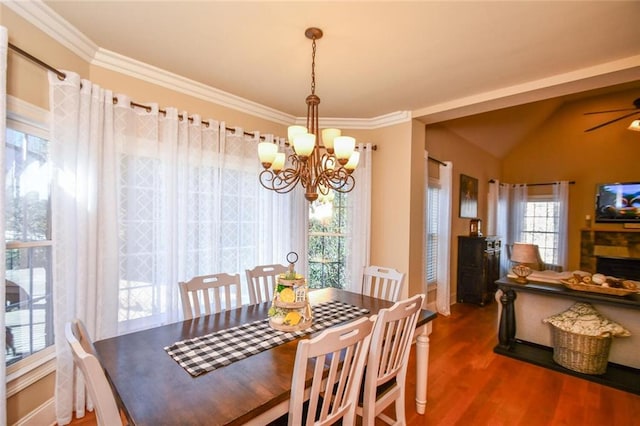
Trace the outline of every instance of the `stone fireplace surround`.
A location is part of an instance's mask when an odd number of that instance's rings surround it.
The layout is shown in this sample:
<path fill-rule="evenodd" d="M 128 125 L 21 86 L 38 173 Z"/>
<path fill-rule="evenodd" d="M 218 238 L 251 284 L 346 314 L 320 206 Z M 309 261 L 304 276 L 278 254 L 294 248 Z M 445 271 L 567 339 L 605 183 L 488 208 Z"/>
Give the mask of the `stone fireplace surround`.
<path fill-rule="evenodd" d="M 581 234 L 581 244 L 580 269 L 591 273 L 600 272 L 610 275 L 617 276 L 615 272 L 626 275 L 619 278 L 640 279 L 640 230 L 632 230 L 582 229 Z"/>

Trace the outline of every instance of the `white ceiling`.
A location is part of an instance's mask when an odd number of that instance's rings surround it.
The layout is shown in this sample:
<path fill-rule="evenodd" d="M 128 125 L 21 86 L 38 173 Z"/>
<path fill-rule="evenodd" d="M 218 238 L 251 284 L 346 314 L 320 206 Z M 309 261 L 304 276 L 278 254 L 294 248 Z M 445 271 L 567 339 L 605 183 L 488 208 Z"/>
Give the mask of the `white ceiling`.
<path fill-rule="evenodd" d="M 314 25 L 324 30 L 324 37 L 317 42 L 316 69 L 316 93 L 321 97 L 320 112 L 321 117 L 370 118 L 404 110 L 426 123 L 432 123 L 632 81 L 640 81 L 640 1 L 501 1 L 497 2 L 423 1 L 280 2 L 264 1 L 47 1 L 43 2 L 101 48 L 123 55 L 299 118 L 307 113 L 304 99 L 310 92 L 311 68 L 311 41 L 304 37 L 305 29 Z M 521 134 L 559 104 L 558 99 L 535 105 L 535 111 L 519 117 L 535 117 L 510 133 Z M 500 157 L 509 147 L 487 148 Z"/>

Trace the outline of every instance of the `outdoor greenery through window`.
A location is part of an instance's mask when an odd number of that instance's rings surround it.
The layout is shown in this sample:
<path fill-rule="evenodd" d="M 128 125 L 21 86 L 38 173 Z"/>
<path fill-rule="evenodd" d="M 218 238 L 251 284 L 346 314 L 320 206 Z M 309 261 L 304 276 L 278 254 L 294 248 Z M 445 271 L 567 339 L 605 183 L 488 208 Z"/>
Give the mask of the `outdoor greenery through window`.
<path fill-rule="evenodd" d="M 332 192 L 333 197 L 323 203 L 315 202 L 310 204 L 309 213 L 309 269 L 308 284 L 310 288 L 321 288 L 325 287 L 344 288 L 346 277 L 347 246 L 346 242 L 347 224 L 347 194 Z"/>
<path fill-rule="evenodd" d="M 5 235 L 6 253 L 6 304 L 5 309 L 6 337 L 6 363 L 10 365 L 54 344 L 53 325 L 51 252 L 52 254 L 49 146 L 48 140 L 29 133 L 28 127 L 8 120 L 6 135 L 5 184 L 5 198 L 4 202 L 6 227 Z"/>
<path fill-rule="evenodd" d="M 543 262 L 553 264 L 557 264 L 558 234 L 557 228 L 559 208 L 558 203 L 552 200 L 540 198 L 541 199 L 529 200 L 527 203 L 521 239 L 522 242 L 534 244 L 538 245 L 539 251 Z"/>

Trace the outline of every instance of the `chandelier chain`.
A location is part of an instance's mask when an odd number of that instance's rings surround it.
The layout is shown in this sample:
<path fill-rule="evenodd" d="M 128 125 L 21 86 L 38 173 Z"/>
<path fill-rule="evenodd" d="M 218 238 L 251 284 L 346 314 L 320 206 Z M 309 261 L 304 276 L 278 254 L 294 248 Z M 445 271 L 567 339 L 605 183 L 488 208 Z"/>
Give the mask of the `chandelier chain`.
<path fill-rule="evenodd" d="M 311 91 L 312 95 L 315 94 L 315 66 L 316 46 L 316 38 L 314 37 L 312 41 L 312 71 L 311 75 L 312 75 L 311 87 Z"/>

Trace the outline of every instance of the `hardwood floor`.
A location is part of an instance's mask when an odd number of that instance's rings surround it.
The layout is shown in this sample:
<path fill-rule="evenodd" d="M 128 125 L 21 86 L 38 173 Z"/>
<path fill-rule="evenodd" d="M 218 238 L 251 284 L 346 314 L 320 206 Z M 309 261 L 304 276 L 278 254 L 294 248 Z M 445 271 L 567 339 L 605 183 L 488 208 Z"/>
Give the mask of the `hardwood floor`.
<path fill-rule="evenodd" d="M 493 348 L 497 342 L 497 303 L 485 307 L 463 304 L 452 305 L 452 314 L 448 317 L 439 316 L 434 322 L 434 329 L 430 339 L 428 390 L 428 401 L 425 415 L 421 416 L 415 412 L 415 350 L 412 351 L 407 380 L 406 405 L 407 420 L 409 425 L 481 425 L 536 426 L 540 425 L 627 426 L 640 424 L 640 396 L 629 393 L 493 353 Z M 96 425 L 95 416 L 91 413 L 84 418 L 72 422 L 74 426 Z"/>

